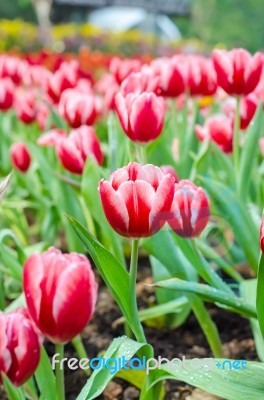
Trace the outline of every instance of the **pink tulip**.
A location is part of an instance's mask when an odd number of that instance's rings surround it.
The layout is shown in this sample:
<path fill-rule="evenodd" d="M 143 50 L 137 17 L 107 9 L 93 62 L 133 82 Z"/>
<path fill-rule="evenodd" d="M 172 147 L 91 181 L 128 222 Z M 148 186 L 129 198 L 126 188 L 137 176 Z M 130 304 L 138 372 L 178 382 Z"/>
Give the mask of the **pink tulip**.
<path fill-rule="evenodd" d="M 17 117 L 25 124 L 30 124 L 34 122 L 36 118 L 37 112 L 35 93 L 32 91 L 24 92 L 26 91 L 18 91 L 16 96 L 15 107 Z"/>
<path fill-rule="evenodd" d="M 164 125 L 165 105 L 163 98 L 157 96 L 153 93 L 147 93 L 145 92 L 139 95 L 131 94 L 124 97 L 121 93 L 118 93 L 116 97 L 116 111 L 123 129 L 127 136 L 133 141 L 141 143 L 146 143 L 155 140 L 161 133 Z"/>
<path fill-rule="evenodd" d="M 160 168 L 165 175 L 167 174 L 171 174 L 174 178 L 175 179 L 175 183 L 178 183 L 179 182 L 179 178 L 178 175 L 173 166 L 169 165 L 164 165 L 160 167 Z"/>
<path fill-rule="evenodd" d="M 183 58 L 180 56 L 176 56 L 172 58 L 160 58 L 153 61 L 151 65 L 156 75 L 160 76 L 161 94 L 165 97 L 177 97 L 183 93 L 184 93 L 186 85 L 186 67 L 183 63 Z"/>
<path fill-rule="evenodd" d="M 209 202 L 203 189 L 194 185 L 191 181 L 183 180 L 176 184 L 175 185 L 175 190 L 174 197 L 171 208 L 171 215 L 168 222 L 173 231 L 174 230 L 177 235 L 190 238 L 199 236 L 206 226 L 208 222 L 210 214 Z"/>
<path fill-rule="evenodd" d="M 0 56 L 0 78 L 4 78 L 8 77 L 9 78 L 13 81 L 15 85 L 19 85 L 21 82 L 22 78 L 27 72 L 27 70 L 28 66 L 26 62 L 19 59 L 19 58 L 7 55 L 6 56 L 5 54 Z"/>
<path fill-rule="evenodd" d="M 137 163 L 131 163 L 124 167 L 119 169 L 112 174 L 109 181 L 101 181 L 99 187 L 99 191 L 105 215 L 109 223 L 116 232 L 123 236 L 133 238 L 147 237 L 152 235 L 158 231 L 164 224 L 166 220 L 165 214 L 170 210 L 174 192 L 174 177 L 169 174 L 165 175 L 160 168 L 150 164 L 143 166 Z"/>
<path fill-rule="evenodd" d="M 53 129 L 47 132 L 46 132 L 40 136 L 37 142 L 37 144 L 43 147 L 53 147 L 57 148 L 58 147 L 62 139 L 66 137 L 67 136 L 67 132 L 65 130 L 61 129 Z"/>
<path fill-rule="evenodd" d="M 195 125 L 195 132 L 199 140 L 204 141 L 207 137 L 214 142 L 220 147 L 223 152 L 228 153 L 232 152 L 233 148 L 233 124 L 232 120 L 224 115 L 219 114 L 209 117 L 203 126 Z"/>
<path fill-rule="evenodd" d="M 161 93 L 161 79 L 159 75 L 154 73 L 153 69 L 145 66 L 140 72 L 130 74 L 121 84 L 121 93 L 125 96 L 131 93 L 139 95 L 144 92 L 153 92 L 157 95 Z"/>
<path fill-rule="evenodd" d="M 24 266 L 23 279 L 23 286 L 30 316 L 40 331 L 50 340 L 55 343 L 66 343 L 71 340 L 82 331 L 91 318 L 94 312 L 97 295 L 97 284 L 90 263 L 86 257 L 80 254 L 74 253 L 64 254 L 55 248 L 51 248 L 42 254 L 35 253 L 28 258 Z"/>
<path fill-rule="evenodd" d="M 77 129 L 72 131 L 68 137 L 64 138 L 58 143 L 57 150 L 58 155 L 61 162 L 64 167 L 70 172 L 78 174 L 82 174 L 83 170 L 87 157 L 94 157 L 98 164 L 101 165 L 103 161 L 103 155 L 99 141 L 93 128 L 88 126 L 82 126 Z"/>
<path fill-rule="evenodd" d="M 79 65 L 75 60 L 70 62 L 66 62 L 62 63 L 60 67 L 54 74 L 50 75 L 47 84 L 46 91 L 50 98 L 55 104 L 58 103 L 62 93 L 67 89 L 75 87 L 77 83 L 78 79 Z"/>
<path fill-rule="evenodd" d="M 34 373 L 39 363 L 40 357 L 40 343 L 41 339 L 28 315 L 26 309 L 18 309 L 18 310 L 5 314 L 0 311 L 0 376 L 3 372 L 15 386 L 20 386 L 26 382 Z"/>
<path fill-rule="evenodd" d="M 11 162 L 15 169 L 19 170 L 19 171 L 24 173 L 27 172 L 30 166 L 31 162 L 31 157 L 30 152 L 28 148 L 25 143 L 21 142 L 17 142 L 12 145 L 10 149 Z"/>
<path fill-rule="evenodd" d="M 62 117 L 67 121 L 72 128 L 78 128 L 82 125 L 92 125 L 95 121 L 97 114 L 96 100 L 95 96 L 91 93 L 82 93 L 74 89 L 66 89 L 63 93 L 60 99 L 59 106 L 59 112 Z"/>
<path fill-rule="evenodd" d="M 113 74 L 115 78 L 117 83 L 120 85 L 128 76 L 130 74 L 133 72 L 138 72 L 140 69 L 142 64 L 140 60 L 136 59 L 123 59 L 123 60 L 117 57 L 113 57 L 110 63 L 109 69 L 111 73 L 112 74 Z"/>
<path fill-rule="evenodd" d="M 6 111 L 12 108 L 14 99 L 14 89 L 15 91 L 14 85 L 11 79 L 9 78 L 2 78 L 4 79 L 0 79 L 0 110 L 2 111 Z"/>
<path fill-rule="evenodd" d="M 190 95 L 195 96 L 209 96 L 213 95 L 216 91 L 217 87 L 216 76 L 213 66 L 212 61 L 203 57 L 199 56 L 190 56 L 186 58 L 187 67 L 186 65 L 187 73 L 187 85 Z"/>
<path fill-rule="evenodd" d="M 228 94 L 236 96 L 247 95 L 254 91 L 260 80 L 262 69 L 263 61 L 261 53 L 256 53 L 253 57 L 250 53 L 243 49 L 234 49 L 230 51 L 218 50 L 214 50 L 212 54 L 212 58 L 217 76 L 218 85 L 222 87 Z"/>

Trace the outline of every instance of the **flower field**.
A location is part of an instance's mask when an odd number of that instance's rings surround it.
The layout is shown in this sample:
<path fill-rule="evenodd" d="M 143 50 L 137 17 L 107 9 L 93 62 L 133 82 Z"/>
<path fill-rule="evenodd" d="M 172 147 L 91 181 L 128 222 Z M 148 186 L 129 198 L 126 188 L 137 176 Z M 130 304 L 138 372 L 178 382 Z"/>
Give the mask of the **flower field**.
<path fill-rule="evenodd" d="M 264 89 L 264 53 L 251 54 L 244 49 L 222 50 L 214 49 L 210 56 L 180 54 L 157 58 L 147 56 L 121 57 L 106 55 L 82 49 L 79 55 L 41 52 L 19 54 L 1 53 L 0 58 L 0 199 L 0 398 L 13 400 L 130 399 L 152 400 L 195 399 L 260 400 L 264 398 L 263 372 L 264 350 L 264 220 L 262 216 L 264 201 L 264 126 L 263 111 Z"/>

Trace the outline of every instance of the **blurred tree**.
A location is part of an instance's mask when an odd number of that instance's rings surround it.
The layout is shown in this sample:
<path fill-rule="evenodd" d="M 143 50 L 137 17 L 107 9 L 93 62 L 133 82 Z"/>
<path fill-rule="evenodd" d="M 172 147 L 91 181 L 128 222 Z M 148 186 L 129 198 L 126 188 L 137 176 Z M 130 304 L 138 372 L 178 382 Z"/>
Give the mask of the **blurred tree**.
<path fill-rule="evenodd" d="M 244 47 L 254 51 L 264 48 L 264 4 L 263 0 L 192 0 L 192 15 L 190 20 L 175 19 L 184 36 L 190 37 L 194 36 L 211 45 L 221 45 L 229 48 L 234 47 Z"/>
<path fill-rule="evenodd" d="M 36 22 L 36 19 L 32 5 L 30 1 L 31 0 L 8 0 L 4 1 L 0 1 L 0 18 L 13 19 L 18 18 L 23 19 L 30 22 Z"/>

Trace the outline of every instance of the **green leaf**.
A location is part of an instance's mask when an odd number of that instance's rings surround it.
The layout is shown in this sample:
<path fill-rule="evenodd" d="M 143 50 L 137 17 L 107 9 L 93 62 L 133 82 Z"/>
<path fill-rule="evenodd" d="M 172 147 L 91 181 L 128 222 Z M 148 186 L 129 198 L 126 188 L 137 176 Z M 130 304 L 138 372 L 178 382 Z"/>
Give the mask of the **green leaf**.
<path fill-rule="evenodd" d="M 102 246 L 100 242 L 89 233 L 77 220 L 70 216 L 68 218 L 74 229 L 86 248 L 88 252 L 91 256 L 102 277 L 113 295 L 123 314 L 129 322 L 130 321 L 131 309 L 131 305 L 129 297 L 129 274 L 121 263 L 107 250 Z"/>
<path fill-rule="evenodd" d="M 120 365 L 116 364 L 116 369 L 111 372 L 108 368 L 95 370 L 78 396 L 76 400 L 92 400 L 98 397 L 103 391 L 106 387 L 108 383 L 112 380 L 114 376 L 120 369 Z M 128 338 L 124 336 L 114 339 L 104 355 L 104 359 L 109 359 L 109 358 L 117 360 L 125 356 L 126 360 L 130 360 L 139 350 L 150 349 L 151 345 L 139 343 Z"/>
<path fill-rule="evenodd" d="M 262 102 L 260 102 L 257 110 L 253 120 L 250 125 L 245 134 L 246 138 L 242 151 L 241 155 L 238 182 L 238 189 L 240 198 L 244 201 L 246 200 L 248 196 L 252 173 L 254 169 L 256 162 L 259 149 L 258 143 L 261 131 L 263 119 L 263 106 Z"/>
<path fill-rule="evenodd" d="M 236 312 L 240 314 L 255 318 L 256 318 L 256 309 L 252 306 L 244 301 L 245 299 L 237 297 L 234 293 L 233 295 L 221 290 L 213 288 L 208 285 L 191 282 L 188 282 L 175 278 L 153 284 L 153 286 L 162 287 L 169 289 L 180 291 L 179 292 L 184 295 L 189 293 L 196 295 L 205 301 L 212 302 L 219 306 L 226 306 Z"/>
<path fill-rule="evenodd" d="M 256 303 L 257 283 L 257 279 L 249 279 L 243 281 L 240 286 L 241 288 L 241 292 L 243 296 L 248 302 L 250 305 L 251 303 L 254 307 Z M 264 343 L 259 324 L 258 320 L 254 318 L 250 318 L 250 323 L 254 338 L 256 347 L 257 353 L 261 361 L 264 362 Z"/>
<path fill-rule="evenodd" d="M 260 330 L 262 334 L 262 335 L 264 339 L 264 287 L 264 254 L 262 253 L 261 252 L 258 269 L 257 286 L 257 290 L 256 303 L 257 313 Z"/>
<path fill-rule="evenodd" d="M 12 400 L 25 400 L 25 397 L 21 389 L 17 388 L 14 386 L 13 385 L 5 374 L 1 374 L 1 375 L 3 379 L 4 387 L 9 399 Z"/>
<path fill-rule="evenodd" d="M 232 227 L 235 235 L 236 239 L 242 248 L 246 256 L 251 268 L 255 271 L 257 271 L 259 248 L 258 241 L 259 243 L 259 233 L 257 228 L 254 224 L 246 208 L 239 201 L 234 193 L 226 186 L 211 179 L 202 177 L 204 178 L 200 178 L 209 194 L 212 201 L 215 207 L 221 217 L 225 217 Z"/>
<path fill-rule="evenodd" d="M 51 365 L 49 358 L 44 347 L 42 345 L 41 352 L 41 357 L 39 365 L 35 373 L 35 376 L 40 393 L 41 393 L 40 400 L 54 400 L 55 395 L 56 391 L 55 378 Z"/>
<path fill-rule="evenodd" d="M 248 362 L 245 366 L 246 369 L 229 369 L 231 365 L 227 362 L 231 363 L 235 360 L 227 360 L 216 358 L 214 361 L 216 366 L 220 362 L 222 366 L 223 361 L 227 361 L 226 368 L 214 366 L 216 367 L 209 370 L 201 369 L 197 370 L 180 368 L 175 367 L 175 369 L 169 364 L 163 364 L 161 367 L 160 376 L 152 383 L 154 384 L 165 378 L 184 382 L 227 400 L 240 400 L 244 399 L 251 400 L 260 400 L 264 398 L 264 382 L 263 384 L 264 367 L 262 363 L 254 362 Z"/>

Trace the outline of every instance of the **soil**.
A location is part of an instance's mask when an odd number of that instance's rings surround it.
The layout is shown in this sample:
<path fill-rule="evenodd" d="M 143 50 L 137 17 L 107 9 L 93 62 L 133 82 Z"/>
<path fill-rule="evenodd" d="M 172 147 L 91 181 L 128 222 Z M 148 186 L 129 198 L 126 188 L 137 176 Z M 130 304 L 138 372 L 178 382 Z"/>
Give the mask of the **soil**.
<path fill-rule="evenodd" d="M 213 356 L 211 352 L 202 331 L 193 314 L 191 314 L 184 325 L 174 330 L 152 328 L 145 325 L 144 329 L 149 343 L 153 345 L 156 355 L 171 359 L 176 357 L 180 358 L 184 355 L 188 358 L 200 358 Z M 82 334 L 87 353 L 90 358 L 95 357 L 106 349 L 114 338 L 124 334 L 123 326 L 114 323 L 121 315 L 111 295 L 99 277 L 97 276 L 100 286 L 99 296 L 94 317 Z M 253 360 L 258 360 L 252 334 L 248 320 L 237 315 L 211 305 L 207 304 L 210 313 L 219 330 L 223 346 L 224 353 L 226 358 Z M 180 382 L 174 381 L 166 381 L 166 400 L 215 400 L 219 398 Z M 120 379 L 114 379 L 98 399 L 103 400 L 139 400 L 138 390 Z M 152 281 L 149 267 L 140 268 L 137 289 L 139 301 L 139 307 L 143 307 L 155 301 L 154 293 L 152 288 L 144 285 Z M 83 371 L 65 370 L 66 382 L 66 400 L 76 400 L 77 396 L 87 379 Z M 70 343 L 65 349 L 65 358 L 77 357 Z M 52 345 L 47 342 L 46 347 L 51 357 L 54 349 Z M 0 400 L 6 400 L 0 386 Z"/>

